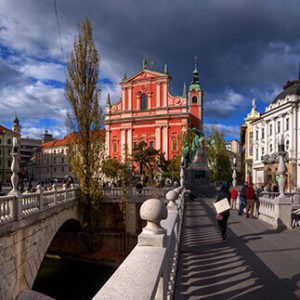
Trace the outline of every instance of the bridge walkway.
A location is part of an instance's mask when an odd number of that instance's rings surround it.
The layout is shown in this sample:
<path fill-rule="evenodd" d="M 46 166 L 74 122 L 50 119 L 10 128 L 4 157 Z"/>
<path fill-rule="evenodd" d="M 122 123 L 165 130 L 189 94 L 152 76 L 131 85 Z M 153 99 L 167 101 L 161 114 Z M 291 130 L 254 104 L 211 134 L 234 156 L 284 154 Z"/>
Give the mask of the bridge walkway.
<path fill-rule="evenodd" d="M 254 219 L 248 219 L 244 216 L 238 216 L 236 211 L 232 211 L 228 223 L 228 237 L 226 241 L 222 241 L 217 227 L 215 215 L 212 206 L 213 198 L 198 198 L 193 201 L 187 202 L 183 227 L 181 245 L 179 256 L 177 277 L 174 300 L 193 299 L 249 299 L 253 300 L 284 299 L 300 299 L 300 231 L 296 229 L 292 230 L 276 230 L 270 225 L 260 220 Z"/>

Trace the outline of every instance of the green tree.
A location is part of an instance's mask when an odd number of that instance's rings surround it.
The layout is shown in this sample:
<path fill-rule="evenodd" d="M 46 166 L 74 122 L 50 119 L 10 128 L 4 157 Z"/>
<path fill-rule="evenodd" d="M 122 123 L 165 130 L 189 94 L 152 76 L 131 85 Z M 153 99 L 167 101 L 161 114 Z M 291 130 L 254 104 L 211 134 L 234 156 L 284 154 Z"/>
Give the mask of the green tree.
<path fill-rule="evenodd" d="M 225 146 L 224 133 L 219 131 L 213 126 L 209 131 L 207 137 L 206 149 L 207 151 L 208 164 L 211 172 L 211 177 L 212 181 L 219 181 L 224 180 L 231 181 L 232 173 L 229 154 Z"/>
<path fill-rule="evenodd" d="M 152 147 L 147 147 L 146 141 L 142 141 L 136 145 L 135 146 L 132 151 L 132 160 L 138 164 L 139 168 L 139 173 L 148 176 L 150 185 L 151 184 L 153 184 L 154 175 L 157 170 L 159 167 L 161 168 L 163 164 L 163 155 L 160 151 L 155 149 Z"/>
<path fill-rule="evenodd" d="M 101 136 L 100 126 L 102 121 L 102 112 L 100 108 L 99 101 L 100 90 L 97 84 L 99 75 L 99 57 L 94 43 L 91 24 L 89 19 L 85 18 L 80 28 L 80 32 L 74 39 L 74 44 L 67 67 L 67 75 L 65 89 L 65 96 L 70 105 L 71 110 L 67 114 L 67 131 L 76 133 L 71 135 L 71 142 L 73 146 L 70 150 L 70 163 L 74 172 L 77 176 L 80 182 L 81 194 L 81 198 L 84 208 L 87 223 L 90 228 L 95 228 L 94 219 L 95 210 L 99 205 L 101 191 L 99 191 L 99 179 L 98 175 L 101 167 L 99 157 L 99 153 L 103 152 L 104 148 Z"/>

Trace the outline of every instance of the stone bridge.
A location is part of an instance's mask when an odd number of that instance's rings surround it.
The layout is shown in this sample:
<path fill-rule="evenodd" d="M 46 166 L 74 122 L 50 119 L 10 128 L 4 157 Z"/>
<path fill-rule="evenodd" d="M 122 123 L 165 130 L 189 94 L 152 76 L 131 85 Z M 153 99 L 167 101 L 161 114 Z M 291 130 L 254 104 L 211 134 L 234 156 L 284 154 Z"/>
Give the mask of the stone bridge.
<path fill-rule="evenodd" d="M 62 226 L 71 223 L 76 223 L 79 227 L 81 222 L 77 202 L 77 188 L 73 188 L 65 190 L 55 190 L 51 191 L 25 194 L 18 196 L 8 196 L 0 197 L 0 272 L 1 276 L 0 287 L 0 299 L 14 299 L 23 289 L 31 289 L 43 259 L 51 242 L 59 231 Z"/>

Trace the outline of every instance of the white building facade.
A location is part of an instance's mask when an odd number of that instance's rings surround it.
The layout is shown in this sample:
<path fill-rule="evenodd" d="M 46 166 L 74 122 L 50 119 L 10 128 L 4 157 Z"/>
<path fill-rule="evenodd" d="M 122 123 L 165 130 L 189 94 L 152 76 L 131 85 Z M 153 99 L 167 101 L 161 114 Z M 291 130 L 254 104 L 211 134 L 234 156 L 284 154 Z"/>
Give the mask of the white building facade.
<path fill-rule="evenodd" d="M 265 111 L 258 120 L 252 122 L 253 128 L 253 143 L 254 147 L 253 152 L 253 183 L 265 185 L 272 187 L 278 179 L 278 173 L 277 169 L 278 165 L 278 144 L 284 142 L 286 154 L 287 178 L 287 190 L 292 191 L 300 189 L 300 133 L 299 129 L 300 119 L 299 107 L 300 95 L 300 80 L 296 80 L 287 83 L 284 87 L 284 89 L 265 110 Z"/>

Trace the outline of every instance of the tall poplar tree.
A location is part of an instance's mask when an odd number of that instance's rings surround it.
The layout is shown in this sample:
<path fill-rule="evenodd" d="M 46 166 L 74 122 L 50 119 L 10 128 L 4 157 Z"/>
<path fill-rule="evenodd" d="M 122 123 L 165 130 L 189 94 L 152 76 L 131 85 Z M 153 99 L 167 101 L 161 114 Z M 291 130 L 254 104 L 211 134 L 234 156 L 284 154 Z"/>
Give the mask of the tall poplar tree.
<path fill-rule="evenodd" d="M 80 27 L 79 34 L 75 36 L 73 49 L 71 53 L 69 62 L 67 66 L 67 75 L 65 87 L 65 96 L 70 105 L 71 109 L 67 114 L 67 127 L 70 139 L 70 163 L 73 171 L 79 179 L 81 191 L 81 198 L 88 226 L 93 228 L 95 209 L 99 203 L 100 192 L 99 191 L 99 180 L 98 176 L 101 166 L 101 162 L 99 156 L 105 144 L 101 141 L 101 134 L 100 129 L 102 114 L 99 103 L 100 90 L 97 84 L 99 75 L 99 58 L 93 38 L 91 23 L 86 17 Z"/>

